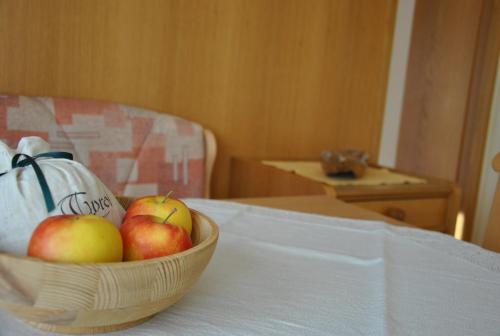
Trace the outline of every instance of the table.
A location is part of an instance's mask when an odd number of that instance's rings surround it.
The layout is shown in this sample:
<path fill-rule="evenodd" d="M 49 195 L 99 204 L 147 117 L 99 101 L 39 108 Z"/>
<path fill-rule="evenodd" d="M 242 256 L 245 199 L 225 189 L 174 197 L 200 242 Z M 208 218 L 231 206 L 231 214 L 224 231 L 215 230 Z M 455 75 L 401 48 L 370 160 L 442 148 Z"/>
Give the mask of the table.
<path fill-rule="evenodd" d="M 451 335 L 499 335 L 500 326 L 500 255 L 440 233 L 386 224 L 380 221 L 359 220 L 280 210 L 231 202 L 193 199 L 187 201 L 188 205 L 208 215 L 220 225 L 220 240 L 213 258 L 199 281 L 181 301 L 140 326 L 109 334 L 142 336 L 181 335 Z M 5 336 L 38 336 L 51 334 L 35 330 L 0 311 L 0 335 Z"/>
<path fill-rule="evenodd" d="M 416 176 L 402 171 L 390 170 L 400 174 L 404 174 L 424 180 L 428 183 L 412 184 L 372 185 L 348 185 L 330 186 L 299 175 L 293 172 L 283 170 L 264 164 L 258 159 L 253 159 L 234 157 L 231 162 L 229 198 L 246 198 L 327 194 L 356 205 L 411 224 L 421 228 L 453 234 L 459 208 L 460 196 L 460 190 L 454 183 L 444 180 L 426 176 Z"/>

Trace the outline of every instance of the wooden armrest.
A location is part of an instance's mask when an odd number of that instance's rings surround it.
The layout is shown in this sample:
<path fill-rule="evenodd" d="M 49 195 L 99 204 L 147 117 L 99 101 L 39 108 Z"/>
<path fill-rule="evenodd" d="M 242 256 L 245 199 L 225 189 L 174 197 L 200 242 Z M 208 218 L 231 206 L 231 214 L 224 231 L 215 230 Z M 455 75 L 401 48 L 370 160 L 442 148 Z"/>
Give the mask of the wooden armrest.
<path fill-rule="evenodd" d="M 500 153 L 497 153 L 493 160 L 493 164 L 492 165 L 494 170 L 498 172 L 500 172 Z"/>
<path fill-rule="evenodd" d="M 206 157 L 205 162 L 205 179 L 204 194 L 205 198 L 210 198 L 210 192 L 211 180 L 217 152 L 217 144 L 216 139 L 214 133 L 210 130 L 204 128 L 205 148 L 205 153 Z"/>

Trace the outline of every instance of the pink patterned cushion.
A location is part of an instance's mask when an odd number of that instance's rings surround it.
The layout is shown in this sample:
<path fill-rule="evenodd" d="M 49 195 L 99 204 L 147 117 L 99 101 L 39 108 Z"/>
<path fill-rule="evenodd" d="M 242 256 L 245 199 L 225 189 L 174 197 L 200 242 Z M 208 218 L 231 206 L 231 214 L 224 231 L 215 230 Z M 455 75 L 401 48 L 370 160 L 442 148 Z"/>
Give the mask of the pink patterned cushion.
<path fill-rule="evenodd" d="M 40 136 L 50 143 L 53 150 L 71 151 L 77 160 L 86 165 L 117 195 L 140 196 L 151 194 L 164 194 L 173 189 L 177 197 L 203 197 L 204 177 L 204 161 L 205 157 L 203 129 L 200 125 L 171 115 L 157 113 L 150 110 L 118 104 L 84 100 L 0 95 L 0 138 L 12 148 L 16 148 L 21 136 Z"/>

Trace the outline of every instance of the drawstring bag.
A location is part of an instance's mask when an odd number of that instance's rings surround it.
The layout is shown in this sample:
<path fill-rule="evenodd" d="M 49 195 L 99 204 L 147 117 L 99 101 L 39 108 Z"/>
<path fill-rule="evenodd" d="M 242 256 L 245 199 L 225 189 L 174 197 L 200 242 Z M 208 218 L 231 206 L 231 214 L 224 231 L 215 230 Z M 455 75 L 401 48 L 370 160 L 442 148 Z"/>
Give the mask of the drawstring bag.
<path fill-rule="evenodd" d="M 20 140 L 17 150 L 10 149 L 5 143 L 0 141 L 0 251 L 18 255 L 26 255 L 28 245 L 33 231 L 41 221 L 50 216 L 66 214 L 95 214 L 106 218 L 112 222 L 119 228 L 125 211 L 114 196 L 100 180 L 84 166 L 78 162 L 74 161 L 71 153 L 61 152 L 51 152 L 49 144 L 39 137 L 25 137 Z"/>

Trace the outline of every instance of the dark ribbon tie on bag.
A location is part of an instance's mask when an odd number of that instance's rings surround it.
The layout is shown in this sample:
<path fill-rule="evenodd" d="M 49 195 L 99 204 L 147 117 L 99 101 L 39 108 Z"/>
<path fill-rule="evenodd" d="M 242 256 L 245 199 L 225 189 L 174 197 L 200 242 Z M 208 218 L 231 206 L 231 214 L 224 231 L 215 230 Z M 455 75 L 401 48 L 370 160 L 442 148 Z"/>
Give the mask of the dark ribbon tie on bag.
<path fill-rule="evenodd" d="M 23 167 L 32 166 L 34 170 L 40 186 L 45 202 L 47 209 L 49 213 L 56 208 L 55 206 L 53 198 L 45 177 L 41 169 L 37 163 L 36 160 L 40 158 L 52 158 L 73 160 L 73 154 L 66 152 L 47 152 L 36 155 L 32 157 L 26 154 L 19 153 L 14 156 L 11 163 L 12 169 Z M 0 176 L 6 174 L 7 173 L 0 174 Z"/>

